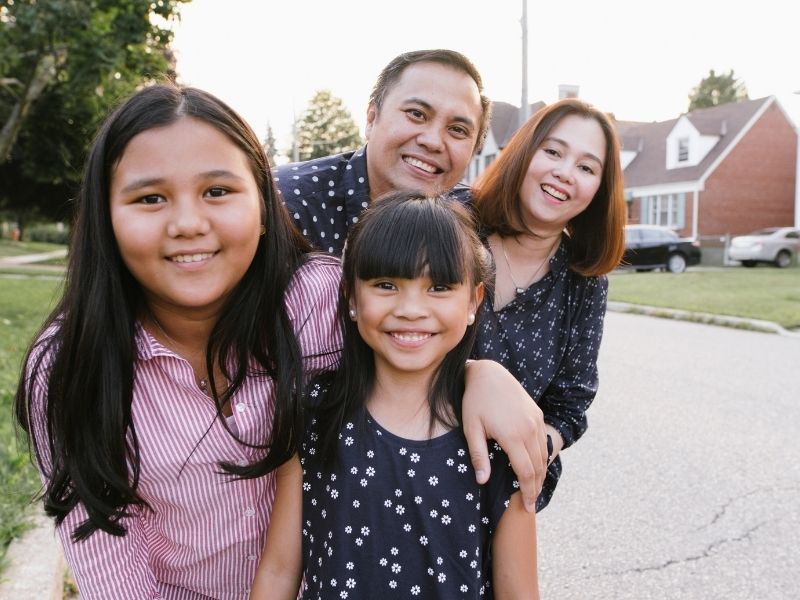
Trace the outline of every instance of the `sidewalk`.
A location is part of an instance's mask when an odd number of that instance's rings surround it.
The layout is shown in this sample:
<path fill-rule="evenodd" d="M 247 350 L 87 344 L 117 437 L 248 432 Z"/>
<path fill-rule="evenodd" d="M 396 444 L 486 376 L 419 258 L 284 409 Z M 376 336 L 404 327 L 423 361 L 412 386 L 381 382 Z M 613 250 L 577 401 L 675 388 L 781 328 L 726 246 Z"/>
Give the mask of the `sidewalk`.
<path fill-rule="evenodd" d="M 9 267 L 33 264 L 52 259 L 61 258 L 65 258 L 67 255 L 67 248 L 48 252 L 33 254 L 0 257 L 0 267 Z"/>

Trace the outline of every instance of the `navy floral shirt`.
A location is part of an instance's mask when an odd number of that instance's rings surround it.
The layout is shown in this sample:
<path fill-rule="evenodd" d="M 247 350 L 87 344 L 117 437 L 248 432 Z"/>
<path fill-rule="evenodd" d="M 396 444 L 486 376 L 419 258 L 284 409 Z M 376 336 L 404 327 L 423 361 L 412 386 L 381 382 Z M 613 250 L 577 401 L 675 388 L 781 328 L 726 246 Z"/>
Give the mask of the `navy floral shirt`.
<path fill-rule="evenodd" d="M 473 357 L 493 359 L 507 368 L 542 409 L 545 421 L 559 431 L 564 441 L 564 448 L 570 446 L 585 432 L 587 425 L 586 411 L 596 395 L 598 384 L 597 361 L 606 309 L 608 281 L 606 277 L 583 277 L 568 267 L 568 238 L 565 237 L 550 262 L 550 272 L 498 311 L 494 310 L 492 294 L 486 294 L 481 310 Z M 537 501 L 537 510 L 544 508 L 552 497 L 562 470 L 561 460 L 558 456 L 549 466 L 543 489 Z"/>
<path fill-rule="evenodd" d="M 355 151 L 281 166 L 273 170 L 274 179 L 288 211 L 303 234 L 316 249 L 340 256 L 345 243 L 349 226 L 357 221 L 360 214 L 369 204 L 370 197 L 367 173 L 366 145 Z"/>
<path fill-rule="evenodd" d="M 490 441 L 491 479 L 485 486 L 477 485 L 462 430 L 456 429 L 430 440 L 405 440 L 382 428 L 365 410 L 347 422 L 339 435 L 337 468 L 322 470 L 316 457 L 320 423 L 312 419 L 299 452 L 303 471 L 303 550 L 306 587 L 302 599 L 458 599 L 492 598 L 489 548 L 491 537 L 518 484 L 504 452 Z M 312 397 L 325 392 L 317 385 L 311 389 Z"/>

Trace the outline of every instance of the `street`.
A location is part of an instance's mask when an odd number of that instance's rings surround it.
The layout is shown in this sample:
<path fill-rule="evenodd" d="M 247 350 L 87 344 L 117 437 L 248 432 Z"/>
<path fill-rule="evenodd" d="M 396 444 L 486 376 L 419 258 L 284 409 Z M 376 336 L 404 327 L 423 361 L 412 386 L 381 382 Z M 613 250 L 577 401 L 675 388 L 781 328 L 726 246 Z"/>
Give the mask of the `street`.
<path fill-rule="evenodd" d="M 583 439 L 564 453 L 564 474 L 550 506 L 538 516 L 541 598 L 593 600 L 704 599 L 787 599 L 800 597 L 800 434 L 800 338 L 611 312 L 607 316 L 600 360 L 600 391 L 589 412 L 589 429 Z"/>

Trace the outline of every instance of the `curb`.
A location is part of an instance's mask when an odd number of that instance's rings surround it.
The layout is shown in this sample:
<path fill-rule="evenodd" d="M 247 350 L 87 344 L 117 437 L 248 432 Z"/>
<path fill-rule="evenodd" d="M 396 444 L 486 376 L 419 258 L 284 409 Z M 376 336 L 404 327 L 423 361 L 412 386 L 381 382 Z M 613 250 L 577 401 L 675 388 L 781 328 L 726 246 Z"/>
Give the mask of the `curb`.
<path fill-rule="evenodd" d="M 609 311 L 643 315 L 647 316 L 686 321 L 760 332 L 777 334 L 788 337 L 800 338 L 800 332 L 787 330 L 777 323 L 769 321 L 690 311 L 612 301 L 608 301 L 607 306 Z"/>
<path fill-rule="evenodd" d="M 0 598 L 18 600 L 63 600 L 63 579 L 66 567 L 60 544 L 55 534 L 52 520 L 40 513 L 32 519 L 33 527 L 21 537 L 12 541 L 7 551 L 5 559 L 6 567 L 0 580 Z"/>

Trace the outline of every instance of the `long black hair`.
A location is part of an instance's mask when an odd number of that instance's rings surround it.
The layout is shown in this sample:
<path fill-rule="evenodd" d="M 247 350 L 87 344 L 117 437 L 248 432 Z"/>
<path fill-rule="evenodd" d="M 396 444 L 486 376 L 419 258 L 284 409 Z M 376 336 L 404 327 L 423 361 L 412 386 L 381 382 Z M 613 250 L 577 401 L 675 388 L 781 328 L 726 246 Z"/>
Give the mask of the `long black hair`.
<path fill-rule="evenodd" d="M 338 371 L 321 379 L 327 390 L 324 399 L 316 409 L 317 420 L 322 426 L 318 456 L 325 466 L 336 462 L 339 432 L 345 421 L 364 406 L 374 388 L 375 380 L 374 351 L 360 336 L 357 325 L 349 316 L 349 301 L 354 295 L 357 280 L 391 277 L 413 279 L 427 273 L 435 284 L 467 284 L 474 288 L 486 280 L 489 262 L 487 254 L 476 233 L 471 213 L 459 203 L 444 196 L 429 197 L 417 192 L 394 192 L 376 200 L 350 229 L 344 253 L 338 315 L 344 334 L 342 357 Z M 465 366 L 474 342 L 477 323 L 469 325 L 463 338 L 445 357 L 436 370 L 431 382 L 428 397 L 432 428 L 437 421 L 449 426 L 460 425 Z"/>
<path fill-rule="evenodd" d="M 268 232 L 260 237 L 253 262 L 228 299 L 209 337 L 206 355 L 207 372 L 213 376 L 215 363 L 229 382 L 229 388 L 219 397 L 211 384 L 218 411 L 242 385 L 254 360 L 260 372 L 275 379 L 275 417 L 272 432 L 262 446 L 269 450 L 263 461 L 237 471 L 227 464 L 227 470 L 249 478 L 264 474 L 293 455 L 302 419 L 295 394 L 303 385 L 300 351 L 284 305 L 284 295 L 291 278 L 311 248 L 296 229 L 277 194 L 263 148 L 250 127 L 235 111 L 214 96 L 197 89 L 162 83 L 142 89 L 119 106 L 103 123 L 90 149 L 75 210 L 64 291 L 59 302 L 29 350 L 16 395 L 15 416 L 30 440 L 45 480 L 43 495 L 45 509 L 59 524 L 80 501 L 89 517 L 73 531 L 74 539 L 84 539 L 99 529 L 114 535 L 126 534 L 120 522 L 128 505 L 145 505 L 137 491 L 140 467 L 139 444 L 131 413 L 137 352 L 135 340 L 137 321 L 147 310 L 140 285 L 125 266 L 117 246 L 110 217 L 110 189 L 112 173 L 130 141 L 139 133 L 187 118 L 199 120 L 220 130 L 247 156 L 261 196 L 263 224 Z M 31 406 L 35 379 L 46 381 L 45 406 Z M 233 373 L 223 358 L 232 359 Z"/>

